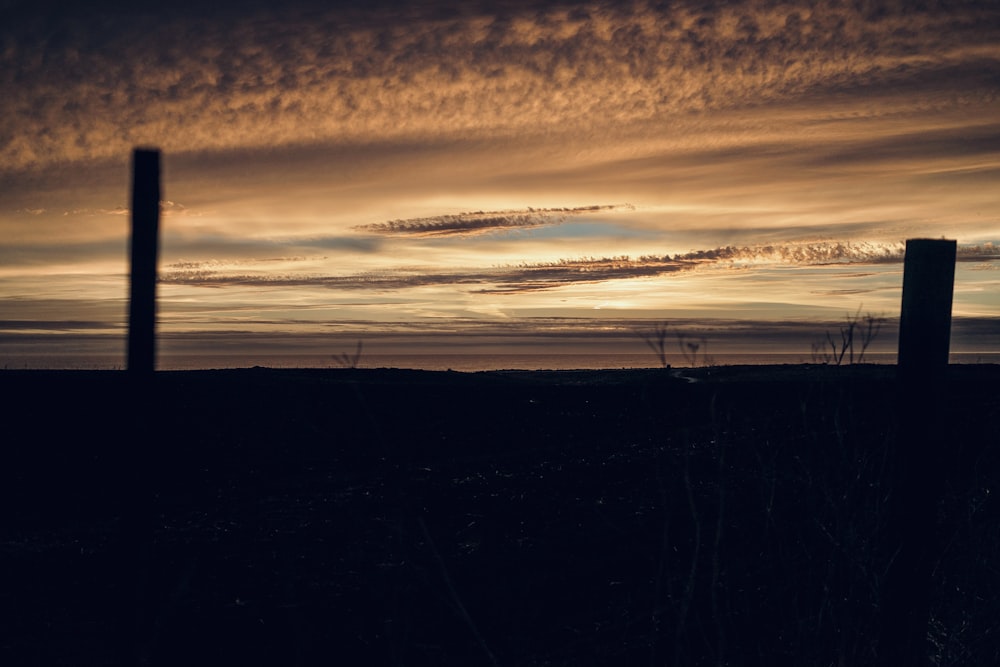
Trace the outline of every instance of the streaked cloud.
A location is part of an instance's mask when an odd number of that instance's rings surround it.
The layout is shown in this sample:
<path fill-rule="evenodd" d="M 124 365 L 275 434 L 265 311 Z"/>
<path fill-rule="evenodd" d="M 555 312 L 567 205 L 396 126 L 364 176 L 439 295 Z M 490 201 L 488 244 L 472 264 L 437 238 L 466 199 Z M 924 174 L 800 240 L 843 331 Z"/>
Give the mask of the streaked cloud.
<path fill-rule="evenodd" d="M 40 330 L 58 332 L 88 330 L 111 330 L 117 332 L 121 332 L 121 327 L 105 321 L 59 320 L 0 320 L 0 331 L 35 331 Z"/>
<path fill-rule="evenodd" d="M 758 265 L 769 264 L 800 266 L 896 264 L 903 262 L 903 244 L 796 243 L 747 247 L 730 246 L 675 255 L 658 256 L 567 259 L 550 263 L 532 263 L 481 270 L 458 271 L 428 267 L 421 269 L 396 269 L 341 276 L 280 274 L 264 271 L 252 273 L 240 272 L 233 267 L 208 262 L 173 264 L 160 280 L 166 284 L 210 287 L 231 286 L 300 287 L 307 286 L 349 290 L 396 290 L 437 285 L 450 285 L 484 293 L 512 293 L 554 289 L 562 286 L 653 277 L 712 266 Z M 992 244 L 963 247 L 960 257 L 963 261 L 998 260 L 1000 253 Z M 849 289 L 826 292 L 841 294 L 863 293 L 868 290 Z"/>
<path fill-rule="evenodd" d="M 390 221 L 357 226 L 356 229 L 380 234 L 397 235 L 441 236 L 478 234 L 504 230 L 530 228 L 560 224 L 572 216 L 634 208 L 627 205 L 593 205 L 580 207 L 551 209 L 535 209 L 531 208 L 520 210 L 467 212 L 458 214 Z"/>

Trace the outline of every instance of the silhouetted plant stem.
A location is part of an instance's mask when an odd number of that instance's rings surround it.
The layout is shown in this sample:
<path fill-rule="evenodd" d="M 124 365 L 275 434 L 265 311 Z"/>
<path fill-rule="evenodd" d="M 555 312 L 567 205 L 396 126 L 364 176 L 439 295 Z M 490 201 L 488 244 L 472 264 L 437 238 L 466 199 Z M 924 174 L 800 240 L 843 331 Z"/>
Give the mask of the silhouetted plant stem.
<path fill-rule="evenodd" d="M 880 331 L 884 318 L 868 313 L 861 317 L 861 305 L 856 313 L 846 315 L 844 324 L 839 327 L 839 342 L 836 341 L 830 331 L 825 332 L 824 340 L 817 343 L 812 343 L 812 360 L 817 363 L 831 364 L 839 366 L 845 364 L 845 356 L 847 364 L 862 363 L 867 350 Z"/>
<path fill-rule="evenodd" d="M 655 326 L 652 332 L 644 333 L 640 334 L 647 345 L 654 353 L 657 357 L 662 368 L 669 368 L 670 366 L 667 360 L 666 347 L 666 342 L 668 335 L 668 324 L 665 322 Z"/>
<path fill-rule="evenodd" d="M 707 352 L 708 344 L 707 339 L 703 336 L 696 340 L 688 334 L 683 332 L 677 332 L 675 335 L 682 355 L 689 366 L 694 367 L 700 365 L 709 365 L 713 362 Z"/>
<path fill-rule="evenodd" d="M 361 359 L 363 347 L 363 341 L 357 341 L 355 352 L 352 354 L 346 353 L 342 353 L 338 355 L 334 355 L 334 358 L 341 367 L 350 369 L 354 369 L 358 367 Z"/>

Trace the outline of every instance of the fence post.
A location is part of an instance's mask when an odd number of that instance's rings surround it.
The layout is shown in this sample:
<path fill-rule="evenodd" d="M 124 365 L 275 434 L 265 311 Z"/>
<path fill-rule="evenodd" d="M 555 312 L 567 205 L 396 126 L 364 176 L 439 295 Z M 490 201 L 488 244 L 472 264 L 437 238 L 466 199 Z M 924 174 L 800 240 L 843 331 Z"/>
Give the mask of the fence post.
<path fill-rule="evenodd" d="M 888 565 L 881 587 L 880 624 L 877 664 L 887 667 L 928 665 L 929 645 L 927 641 L 933 564 L 941 543 L 936 517 L 953 451 L 948 451 L 944 409 L 956 251 L 955 240 L 912 239 L 906 242 L 898 354 L 897 435 L 889 453 L 886 483 L 885 527 L 881 545 Z"/>
<path fill-rule="evenodd" d="M 160 151 L 156 149 L 136 149 L 133 153 L 132 165 L 130 266 L 130 293 L 127 368 L 131 374 L 149 374 L 155 370 L 156 352 L 155 328 L 156 322 L 156 289 L 160 204 Z"/>
<path fill-rule="evenodd" d="M 927 374 L 939 375 L 948 364 L 954 277 L 957 245 L 955 240 L 909 239 L 906 244 L 898 350 L 898 371 L 909 378 Z"/>
<path fill-rule="evenodd" d="M 109 462 L 119 468 L 112 477 L 118 483 L 122 506 L 120 527 L 113 550 L 119 558 L 116 568 L 120 594 L 117 600 L 120 638 L 118 661 L 124 664 L 145 664 L 148 660 L 148 586 L 152 532 L 154 468 L 152 462 L 157 455 L 155 438 L 150 439 L 157 425 L 156 396 L 153 380 L 156 363 L 156 292 L 161 191 L 160 150 L 153 148 L 136 148 L 132 155 L 129 320 L 127 359 L 127 392 L 124 397 L 124 427 L 119 448 Z"/>

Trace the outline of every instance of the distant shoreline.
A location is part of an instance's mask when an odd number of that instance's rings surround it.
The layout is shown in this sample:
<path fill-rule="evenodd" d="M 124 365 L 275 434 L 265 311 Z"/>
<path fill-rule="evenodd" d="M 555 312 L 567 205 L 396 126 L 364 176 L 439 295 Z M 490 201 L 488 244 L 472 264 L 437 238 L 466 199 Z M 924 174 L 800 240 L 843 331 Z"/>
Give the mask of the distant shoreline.
<path fill-rule="evenodd" d="M 284 382 L 299 379 L 375 383 L 382 383 L 464 380 L 516 382 L 520 381 L 549 384 L 614 384 L 673 379 L 686 382 L 777 381 L 803 381 L 844 379 L 885 381 L 896 378 L 896 364 L 857 364 L 836 366 L 827 364 L 800 363 L 796 364 L 753 364 L 633 368 L 507 369 L 464 371 L 458 370 L 433 370 L 387 367 L 372 368 L 300 367 L 295 368 L 256 366 L 236 368 L 156 370 L 154 378 L 204 378 L 241 380 L 249 377 L 266 378 Z M 30 369 L 4 368 L 0 371 L 0 381 L 96 377 L 107 379 L 129 377 L 128 371 L 104 369 Z M 1000 364 L 994 363 L 949 364 L 947 378 L 956 380 L 994 378 L 1000 380 Z"/>
<path fill-rule="evenodd" d="M 356 364 L 358 368 L 392 368 L 437 371 L 451 370 L 469 372 L 497 370 L 548 371 L 573 370 L 639 370 L 659 367 L 659 361 L 650 353 L 597 354 L 380 354 L 362 353 Z M 344 367 L 344 363 L 333 354 L 308 354 L 286 355 L 258 354 L 178 355 L 160 352 L 156 368 L 164 371 L 242 369 L 256 367 L 279 369 L 338 369 Z M 126 364 L 122 354 L 107 354 L 75 356 L 67 355 L 18 354 L 0 355 L 0 370 L 123 370 Z M 700 358 L 694 365 L 679 354 L 668 354 L 668 362 L 673 367 L 695 367 L 819 365 L 804 354 L 712 354 L 707 361 Z M 951 364 L 1000 364 L 1000 353 L 958 352 L 951 355 Z M 896 362 L 896 353 L 875 353 L 865 355 L 865 364 L 894 366 Z"/>

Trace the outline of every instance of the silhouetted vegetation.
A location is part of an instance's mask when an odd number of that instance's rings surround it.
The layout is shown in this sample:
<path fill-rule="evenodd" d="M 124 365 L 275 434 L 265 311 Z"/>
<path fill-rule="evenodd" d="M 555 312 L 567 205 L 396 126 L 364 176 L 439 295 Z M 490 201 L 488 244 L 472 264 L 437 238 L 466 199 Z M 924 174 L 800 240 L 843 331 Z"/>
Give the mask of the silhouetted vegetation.
<path fill-rule="evenodd" d="M 866 352 L 880 331 L 884 318 L 868 313 L 861 317 L 860 305 L 857 313 L 846 315 L 844 324 L 839 327 L 837 338 L 828 330 L 825 334 L 824 340 L 812 344 L 812 360 L 816 363 L 830 364 L 838 366 L 845 364 L 863 363 Z"/>
<path fill-rule="evenodd" d="M 714 360 L 708 353 L 708 342 L 706 337 L 702 336 L 696 338 L 692 335 L 684 332 L 677 332 L 675 335 L 682 355 L 689 367 L 714 365 Z"/>
<path fill-rule="evenodd" d="M 668 323 L 664 322 L 656 324 L 651 331 L 641 332 L 639 334 L 647 345 L 653 352 L 656 356 L 661 367 L 665 369 L 669 369 L 670 365 L 667 359 L 667 341 L 669 336 L 668 327 Z"/>
<path fill-rule="evenodd" d="M 343 353 L 333 356 L 336 363 L 343 368 L 354 369 L 358 368 L 362 356 L 363 342 L 359 340 L 353 353 Z"/>
<path fill-rule="evenodd" d="M 714 364 L 714 359 L 707 353 L 708 342 L 706 337 L 693 335 L 683 331 L 675 331 L 673 336 L 678 347 L 681 357 L 689 367 L 705 366 Z M 640 331 L 639 335 L 656 356 L 661 368 L 669 369 L 671 366 L 668 360 L 668 341 L 670 337 L 670 327 L 668 322 L 657 323 L 651 330 Z"/>

